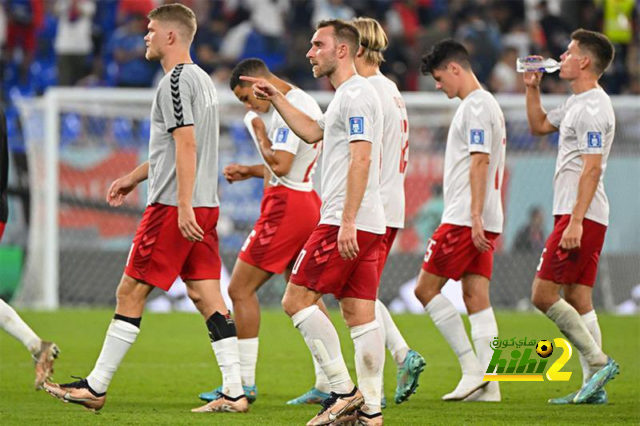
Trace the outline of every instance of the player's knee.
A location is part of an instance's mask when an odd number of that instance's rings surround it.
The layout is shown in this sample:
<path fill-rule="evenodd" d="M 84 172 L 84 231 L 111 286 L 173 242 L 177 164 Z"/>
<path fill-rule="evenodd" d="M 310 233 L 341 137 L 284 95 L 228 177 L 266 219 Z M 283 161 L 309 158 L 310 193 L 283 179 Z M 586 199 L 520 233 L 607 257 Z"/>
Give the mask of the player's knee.
<path fill-rule="evenodd" d="M 212 342 L 222 340 L 228 338 L 237 336 L 236 328 L 234 319 L 231 317 L 230 313 L 222 314 L 217 311 L 206 320 L 206 324 L 209 331 L 209 336 Z"/>
<path fill-rule="evenodd" d="M 418 300 L 425 306 L 440 292 L 425 285 L 419 285 L 414 289 L 414 293 Z"/>
<path fill-rule="evenodd" d="M 146 300 L 148 293 L 144 287 L 139 285 L 136 280 L 127 276 L 124 276 L 119 285 L 116 291 L 116 298 L 118 307 L 136 307 L 143 306 Z"/>
<path fill-rule="evenodd" d="M 580 314 L 583 315 L 593 310 L 593 306 L 590 300 L 583 297 L 579 296 L 566 292 L 564 296 L 565 300 Z"/>
<path fill-rule="evenodd" d="M 234 282 L 232 282 L 228 288 L 228 292 L 229 296 L 234 303 L 234 304 L 240 301 L 242 301 L 250 297 L 251 293 L 247 288 Z"/>
<path fill-rule="evenodd" d="M 187 286 L 187 294 L 194 304 L 194 305 L 198 306 L 199 304 L 202 300 L 202 296 L 199 291 L 195 289 L 190 286 Z"/>
<path fill-rule="evenodd" d="M 534 291 L 532 294 L 531 301 L 535 307 L 543 312 L 547 312 L 547 311 L 551 306 L 554 302 L 550 297 L 542 292 L 538 291 Z"/>

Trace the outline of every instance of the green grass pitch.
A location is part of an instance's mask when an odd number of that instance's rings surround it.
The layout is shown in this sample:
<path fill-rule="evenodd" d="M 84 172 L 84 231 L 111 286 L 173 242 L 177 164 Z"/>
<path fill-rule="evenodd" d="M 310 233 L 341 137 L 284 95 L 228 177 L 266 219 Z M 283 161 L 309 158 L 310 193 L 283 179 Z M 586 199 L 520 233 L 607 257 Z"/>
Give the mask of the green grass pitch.
<path fill-rule="evenodd" d="M 318 410 L 317 406 L 287 407 L 285 402 L 310 388 L 313 380 L 312 361 L 303 340 L 284 313 L 272 309 L 263 313 L 260 353 L 257 375 L 259 398 L 247 414 L 194 414 L 189 409 L 200 405 L 197 394 L 220 384 L 220 374 L 208 340 L 204 323 L 197 314 L 145 314 L 141 333 L 117 373 L 109 390 L 107 404 L 98 415 L 77 406 L 62 403 L 43 392 L 32 391 L 33 367 L 28 352 L 6 333 L 0 333 L 0 425 L 50 424 L 167 425 L 198 424 L 242 425 L 304 425 Z M 514 382 L 501 384 L 503 399 L 502 403 L 444 403 L 439 398 L 456 386 L 460 374 L 457 359 L 427 316 L 399 315 L 396 319 L 410 346 L 424 355 L 428 363 L 417 394 L 399 407 L 393 403 L 396 368 L 389 355 L 385 371 L 385 393 L 390 404 L 384 412 L 386 425 L 492 424 L 638 424 L 640 420 L 640 317 L 619 317 L 600 315 L 605 350 L 619 362 L 622 373 L 607 386 L 610 402 L 608 406 L 548 406 L 547 398 L 562 396 L 578 388 L 581 382 L 581 371 L 576 351 L 564 371 L 573 371 L 569 382 Z M 52 313 L 22 312 L 24 319 L 44 338 L 56 340 L 62 351 L 56 365 L 55 380 L 64 382 L 71 381 L 70 375 L 86 376 L 91 370 L 100 350 L 112 312 L 105 310 L 65 310 Z M 542 315 L 500 312 L 498 318 L 501 338 L 522 337 L 552 339 L 561 336 L 552 323 Z M 339 315 L 334 313 L 333 318 L 341 337 L 345 358 L 354 378 L 353 346 Z M 556 360 L 560 353 L 554 353 L 549 360 Z"/>

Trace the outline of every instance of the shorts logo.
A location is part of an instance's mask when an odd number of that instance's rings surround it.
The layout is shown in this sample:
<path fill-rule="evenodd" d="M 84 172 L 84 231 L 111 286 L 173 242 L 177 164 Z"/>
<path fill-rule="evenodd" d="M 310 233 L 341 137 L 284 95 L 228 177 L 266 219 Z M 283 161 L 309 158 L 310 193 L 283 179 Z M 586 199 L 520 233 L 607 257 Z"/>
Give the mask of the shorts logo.
<path fill-rule="evenodd" d="M 602 148 L 602 137 L 601 132 L 588 132 L 587 136 L 588 144 L 588 148 Z"/>
<path fill-rule="evenodd" d="M 279 128 L 277 131 L 276 137 L 275 139 L 275 143 L 286 143 L 290 129 L 285 127 L 286 128 Z"/>
<path fill-rule="evenodd" d="M 363 117 L 350 117 L 349 121 L 350 125 L 350 135 L 363 134 L 364 134 L 364 122 Z"/>
<path fill-rule="evenodd" d="M 470 144 L 473 145 L 484 145 L 484 130 L 480 129 L 471 129 L 470 134 Z"/>

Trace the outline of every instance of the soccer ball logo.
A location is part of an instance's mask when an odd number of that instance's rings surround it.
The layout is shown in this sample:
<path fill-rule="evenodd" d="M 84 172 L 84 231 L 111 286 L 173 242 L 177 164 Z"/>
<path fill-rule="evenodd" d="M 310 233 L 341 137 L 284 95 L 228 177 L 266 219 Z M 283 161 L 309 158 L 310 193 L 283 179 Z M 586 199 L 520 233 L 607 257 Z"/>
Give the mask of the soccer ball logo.
<path fill-rule="evenodd" d="M 553 350 L 553 346 L 551 342 L 547 340 L 542 340 L 537 343 L 536 348 L 536 352 L 539 356 L 543 358 L 547 358 L 552 354 Z"/>

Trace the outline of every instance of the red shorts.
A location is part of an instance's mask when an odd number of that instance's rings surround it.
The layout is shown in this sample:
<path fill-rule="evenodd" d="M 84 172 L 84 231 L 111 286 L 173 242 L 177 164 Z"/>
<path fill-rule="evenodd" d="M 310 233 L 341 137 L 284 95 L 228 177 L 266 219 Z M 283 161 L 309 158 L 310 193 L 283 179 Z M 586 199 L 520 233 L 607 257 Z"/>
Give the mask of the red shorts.
<path fill-rule="evenodd" d="M 339 226 L 322 224 L 317 226 L 309 238 L 295 263 L 290 281 L 292 283 L 323 294 L 332 294 L 338 299 L 350 297 L 359 299 L 372 300 L 376 299 L 379 280 L 377 269 L 378 259 L 378 252 L 383 236 L 359 230 L 357 232 L 357 239 L 360 252 L 355 260 L 343 260 L 339 254 L 337 241 Z"/>
<path fill-rule="evenodd" d="M 245 242 L 239 253 L 239 259 L 253 266 L 272 273 L 280 274 L 293 263 L 320 220 L 320 211 L 321 201 L 315 191 L 306 192 L 298 191 L 282 186 L 276 186 L 265 189 L 264 195 L 261 206 L 261 215 Z"/>
<path fill-rule="evenodd" d="M 464 274 L 475 274 L 491 279 L 493 263 L 494 241 L 500 234 L 485 231 L 485 236 L 490 241 L 491 249 L 481 253 L 475 246 L 471 236 L 471 227 L 448 224 L 441 224 L 429 239 L 422 269 L 431 274 L 456 280 L 460 280 Z"/>
<path fill-rule="evenodd" d="M 0 241 L 2 240 L 3 232 L 4 234 L 5 226 L 6 224 L 4 222 L 0 222 Z"/>
<path fill-rule="evenodd" d="M 554 228 L 547 240 L 540 259 L 536 276 L 541 279 L 550 281 L 560 284 L 581 284 L 591 287 L 595 284 L 599 259 L 604 242 L 607 227 L 597 222 L 587 219 L 583 220 L 583 231 L 580 249 L 568 251 L 563 250 L 559 246 L 563 233 L 570 221 L 570 215 L 555 216 Z"/>
<path fill-rule="evenodd" d="M 203 241 L 199 242 L 190 242 L 182 236 L 178 227 L 178 211 L 177 207 L 160 204 L 152 204 L 146 208 L 141 222 L 136 232 L 125 269 L 125 274 L 131 277 L 167 291 L 179 275 L 184 280 L 191 280 L 220 279 L 221 268 L 216 227 L 219 214 L 219 208 L 199 207 L 194 209 L 196 220 L 205 233 Z"/>
<path fill-rule="evenodd" d="M 378 277 L 382 277 L 383 270 L 396 237 L 399 229 L 397 228 L 387 227 L 386 231 L 379 249 L 378 258 Z"/>

